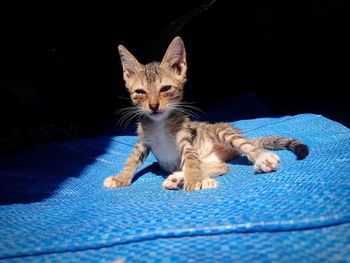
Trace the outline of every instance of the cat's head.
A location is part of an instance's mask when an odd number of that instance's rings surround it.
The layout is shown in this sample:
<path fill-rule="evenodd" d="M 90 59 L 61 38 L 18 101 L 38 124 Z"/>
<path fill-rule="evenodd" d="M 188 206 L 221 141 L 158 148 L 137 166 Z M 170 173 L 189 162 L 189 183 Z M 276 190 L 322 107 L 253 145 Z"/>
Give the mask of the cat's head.
<path fill-rule="evenodd" d="M 123 69 L 123 75 L 126 85 L 126 87 L 130 94 L 131 101 L 143 114 L 148 116 L 154 120 L 159 120 L 167 116 L 178 104 L 182 100 L 183 94 L 183 87 L 185 83 L 187 66 L 186 61 L 186 54 L 184 44 L 180 37 L 175 37 L 169 46 L 161 62 L 154 62 L 144 65 L 139 62 L 124 46 L 120 45 L 118 47 Z"/>

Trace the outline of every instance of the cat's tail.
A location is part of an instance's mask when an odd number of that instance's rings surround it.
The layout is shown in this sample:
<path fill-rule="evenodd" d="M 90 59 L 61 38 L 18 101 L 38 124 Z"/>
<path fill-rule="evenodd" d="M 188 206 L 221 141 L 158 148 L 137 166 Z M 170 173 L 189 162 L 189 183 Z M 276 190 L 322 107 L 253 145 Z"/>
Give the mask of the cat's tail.
<path fill-rule="evenodd" d="M 261 138 L 254 138 L 248 139 L 249 142 L 259 147 L 272 150 L 286 150 L 284 149 L 291 151 L 296 155 L 298 160 L 301 160 L 305 158 L 309 153 L 309 151 L 308 146 L 301 142 L 297 140 L 292 138 L 278 137 L 265 137 Z"/>

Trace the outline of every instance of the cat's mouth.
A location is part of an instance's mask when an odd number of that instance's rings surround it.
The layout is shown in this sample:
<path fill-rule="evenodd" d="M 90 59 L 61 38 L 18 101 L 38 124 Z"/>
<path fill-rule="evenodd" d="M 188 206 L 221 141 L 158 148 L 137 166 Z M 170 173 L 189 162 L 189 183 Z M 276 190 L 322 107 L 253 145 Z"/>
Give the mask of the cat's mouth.
<path fill-rule="evenodd" d="M 151 112 L 150 115 L 153 116 L 161 115 L 165 112 L 157 111 L 155 112 Z"/>
<path fill-rule="evenodd" d="M 166 114 L 165 115 L 166 111 L 156 111 L 154 112 L 149 113 L 150 118 L 155 119 L 155 120 L 162 119 Z"/>

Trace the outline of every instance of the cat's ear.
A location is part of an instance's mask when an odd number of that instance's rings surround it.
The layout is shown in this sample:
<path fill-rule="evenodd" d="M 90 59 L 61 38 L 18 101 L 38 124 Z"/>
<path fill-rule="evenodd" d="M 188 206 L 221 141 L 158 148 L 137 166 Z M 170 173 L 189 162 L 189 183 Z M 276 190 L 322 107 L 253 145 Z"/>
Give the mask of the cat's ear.
<path fill-rule="evenodd" d="M 136 72 L 142 69 L 142 66 L 137 60 L 124 46 L 120 45 L 119 44 L 118 49 L 122 63 L 123 71 L 123 76 L 125 81 L 128 82 L 131 77 L 136 74 Z"/>
<path fill-rule="evenodd" d="M 178 75 L 185 76 L 187 68 L 186 55 L 184 44 L 181 38 L 177 36 L 173 40 L 170 44 L 164 56 L 161 64 L 170 68 L 174 70 Z"/>

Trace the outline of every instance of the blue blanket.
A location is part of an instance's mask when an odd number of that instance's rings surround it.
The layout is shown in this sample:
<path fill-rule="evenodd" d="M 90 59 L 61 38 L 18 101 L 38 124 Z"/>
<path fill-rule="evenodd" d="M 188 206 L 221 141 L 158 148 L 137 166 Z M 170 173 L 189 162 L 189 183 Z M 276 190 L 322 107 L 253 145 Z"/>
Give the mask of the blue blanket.
<path fill-rule="evenodd" d="M 304 114 L 295 116 L 238 121 L 233 124 L 244 131 L 247 137 L 274 135 L 294 137 L 310 145 L 310 154 L 305 160 L 297 161 L 294 155 L 287 151 L 280 151 L 281 167 L 277 172 L 266 174 L 255 174 L 251 165 L 243 157 L 230 162 L 230 173 L 218 178 L 219 188 L 188 193 L 183 191 L 165 191 L 161 185 L 165 175 L 158 167 L 152 154 L 139 170 L 136 180 L 131 186 L 110 191 L 103 188 L 103 179 L 120 171 L 136 140 L 136 136 L 129 134 L 116 136 L 111 133 L 106 133 L 98 137 L 43 145 L 15 154 L 0 158 L 0 259 L 9 262 L 41 262 L 45 261 L 68 262 L 109 262 L 120 259 L 130 262 L 221 262 L 284 261 L 329 262 L 350 262 L 350 130 L 340 124 L 318 115 Z"/>

